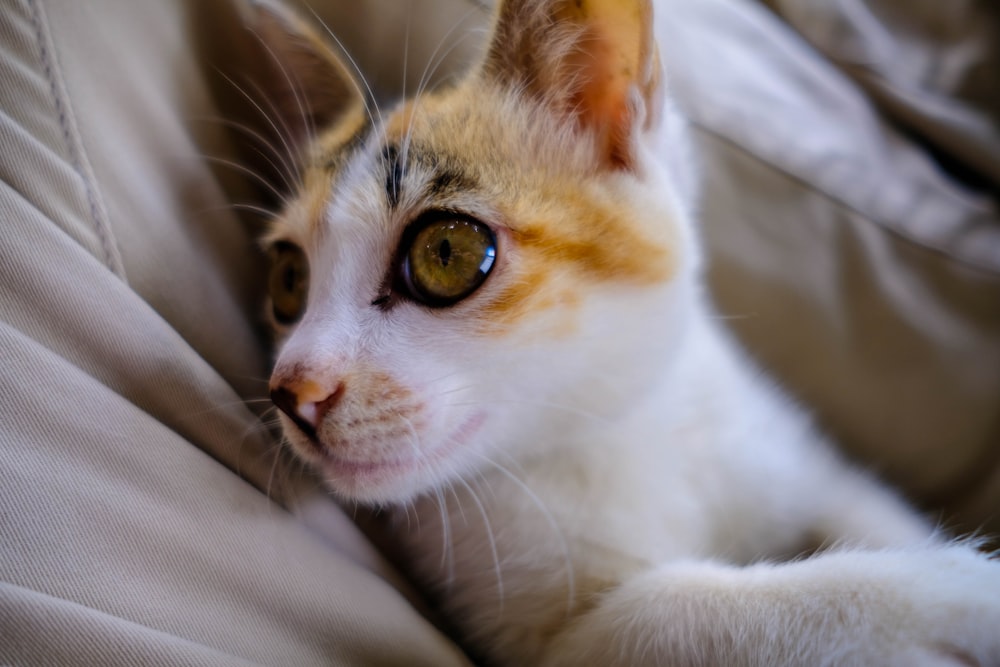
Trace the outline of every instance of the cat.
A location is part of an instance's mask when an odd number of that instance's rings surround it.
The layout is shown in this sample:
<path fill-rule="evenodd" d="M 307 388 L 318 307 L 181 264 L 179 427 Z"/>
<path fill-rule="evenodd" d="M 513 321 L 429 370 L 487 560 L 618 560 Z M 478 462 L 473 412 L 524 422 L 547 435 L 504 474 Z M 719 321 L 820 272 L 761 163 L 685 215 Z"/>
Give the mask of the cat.
<path fill-rule="evenodd" d="M 641 0 L 501 0 L 483 57 L 460 82 L 404 100 L 383 117 L 368 104 L 359 83 L 317 29 L 272 2 L 257 2 L 252 21 L 271 58 L 268 94 L 301 164 L 301 183 L 273 222 L 265 241 L 272 257 L 269 308 L 280 342 L 270 386 L 288 445 L 339 497 L 396 515 L 394 536 L 412 574 L 433 597 L 474 656 L 496 665 L 1000 665 L 1000 564 L 967 543 L 948 542 L 886 487 L 844 463 L 801 411 L 755 368 L 729 338 L 704 291 L 696 226 L 697 178 L 683 120 L 671 102 L 656 45 L 656 23 L 671 20 L 664 4 Z"/>

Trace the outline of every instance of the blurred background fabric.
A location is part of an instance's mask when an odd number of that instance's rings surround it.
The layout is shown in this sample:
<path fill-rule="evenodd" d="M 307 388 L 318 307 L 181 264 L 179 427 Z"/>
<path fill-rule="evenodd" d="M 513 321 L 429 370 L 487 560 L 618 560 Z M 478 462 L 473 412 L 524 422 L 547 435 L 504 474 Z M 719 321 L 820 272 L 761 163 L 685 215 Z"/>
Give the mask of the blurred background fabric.
<path fill-rule="evenodd" d="M 997 7 L 989 2 L 781 1 L 765 6 L 724 0 L 676 1 L 661 20 L 670 36 L 660 46 L 680 100 L 698 131 L 704 182 L 703 214 L 713 292 L 724 316 L 756 358 L 805 404 L 851 456 L 881 473 L 953 531 L 1000 530 L 1000 184 L 1000 29 Z"/>

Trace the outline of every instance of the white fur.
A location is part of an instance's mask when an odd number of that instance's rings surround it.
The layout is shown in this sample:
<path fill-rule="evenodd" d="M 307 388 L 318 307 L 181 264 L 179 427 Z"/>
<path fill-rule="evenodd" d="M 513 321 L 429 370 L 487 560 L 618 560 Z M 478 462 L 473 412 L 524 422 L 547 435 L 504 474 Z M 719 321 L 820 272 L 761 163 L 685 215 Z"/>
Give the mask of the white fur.
<path fill-rule="evenodd" d="M 388 212 L 378 172 L 377 143 L 337 181 L 325 211 L 326 232 L 308 250 L 313 273 L 308 312 L 282 349 L 275 377 L 298 366 L 327 379 L 371 371 L 386 372 L 414 395 L 400 403 L 368 407 L 373 416 L 412 409 L 411 429 L 349 451 L 374 463 L 414 459 L 397 469 L 344 475 L 336 462 L 312 456 L 334 490 L 350 499 L 387 505 L 399 515 L 397 539 L 415 576 L 431 591 L 469 646 L 491 663 L 514 665 L 1000 665 L 1000 565 L 966 545 L 944 543 L 888 490 L 842 463 L 801 413 L 735 348 L 701 292 L 691 186 L 681 121 L 667 106 L 661 126 L 643 140 L 636 176 L 608 186 L 623 200 L 662 211 L 680 250 L 679 274 L 667 285 L 632 290 L 596 287 L 587 295 L 571 339 L 545 338 L 545 315 L 502 336 L 480 336 L 459 305 L 443 313 L 405 302 L 385 313 L 370 307 L 409 205 Z M 564 157 L 567 149 L 541 131 L 535 145 Z M 533 122 L 514 102 L 498 100 L 512 121 Z M 793 559 L 809 546 L 831 547 L 817 555 Z M 413 192 L 423 175 L 407 174 Z M 302 439 L 288 423 L 292 443 Z"/>

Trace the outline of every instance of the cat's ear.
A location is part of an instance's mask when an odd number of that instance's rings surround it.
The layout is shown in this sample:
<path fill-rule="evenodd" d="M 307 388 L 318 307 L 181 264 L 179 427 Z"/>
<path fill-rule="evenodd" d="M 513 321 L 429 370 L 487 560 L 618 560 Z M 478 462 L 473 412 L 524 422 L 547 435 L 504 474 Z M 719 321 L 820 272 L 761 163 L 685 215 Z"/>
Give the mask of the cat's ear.
<path fill-rule="evenodd" d="M 608 166 L 627 168 L 633 161 L 636 142 L 642 132 L 658 123 L 661 110 L 661 68 L 654 38 L 651 0 L 502 0 L 498 9 L 492 40 L 486 56 L 483 73 L 514 89 L 523 90 L 587 131 L 594 133 Z"/>
<path fill-rule="evenodd" d="M 363 104 L 360 89 L 349 70 L 323 37 L 310 24 L 275 0 L 251 0 L 249 24 L 263 48 L 261 68 L 264 79 L 260 84 L 267 98 L 260 106 L 264 113 L 278 115 L 271 122 L 272 130 L 282 135 L 282 139 L 291 149 L 299 149 L 320 130 L 329 126 L 353 108 Z"/>

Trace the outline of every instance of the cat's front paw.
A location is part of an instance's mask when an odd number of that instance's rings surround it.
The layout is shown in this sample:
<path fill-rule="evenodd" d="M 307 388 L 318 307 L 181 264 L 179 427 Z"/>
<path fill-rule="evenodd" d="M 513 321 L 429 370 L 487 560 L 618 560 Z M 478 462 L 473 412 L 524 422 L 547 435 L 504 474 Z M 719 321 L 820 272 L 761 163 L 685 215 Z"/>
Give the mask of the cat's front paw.
<path fill-rule="evenodd" d="M 774 569 L 783 587 L 803 592 L 803 605 L 816 605 L 819 618 L 826 611 L 828 646 L 816 645 L 815 657 L 830 665 L 848 665 L 1000 667 L 1000 563 L 961 545 L 904 551 L 835 553 L 788 566 L 785 572 Z"/>
<path fill-rule="evenodd" d="M 582 664 L 765 667 L 780 665 L 811 667 L 1000 667 L 1000 563 L 962 546 L 891 551 L 826 553 L 806 560 L 784 564 L 763 564 L 742 568 L 707 562 L 668 563 L 631 579 L 607 594 L 595 608 L 580 617 L 560 635 L 548 655 L 550 665 Z"/>

